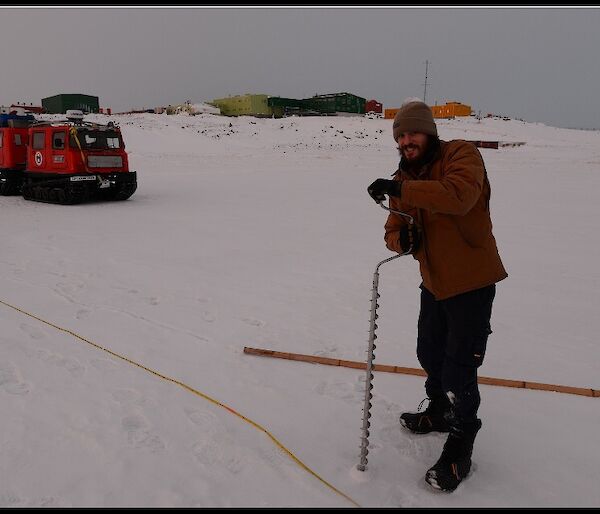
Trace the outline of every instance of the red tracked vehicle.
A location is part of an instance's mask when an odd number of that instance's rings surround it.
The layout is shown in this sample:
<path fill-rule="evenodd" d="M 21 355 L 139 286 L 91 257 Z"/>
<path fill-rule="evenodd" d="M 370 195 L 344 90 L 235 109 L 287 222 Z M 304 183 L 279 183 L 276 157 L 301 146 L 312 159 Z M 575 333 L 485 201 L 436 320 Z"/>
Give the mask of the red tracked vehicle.
<path fill-rule="evenodd" d="M 35 119 L 31 114 L 27 113 L 21 108 L 15 110 L 3 108 L 0 108 L 0 195 L 12 195 L 21 193 L 21 186 L 23 178 L 23 171 L 26 167 L 26 163 L 28 136 L 28 128 Z"/>
<path fill-rule="evenodd" d="M 28 129 L 27 164 L 23 175 L 22 194 L 25 199 L 60 204 L 74 204 L 93 199 L 118 200 L 127 200 L 137 189 L 137 175 L 135 171 L 129 171 L 128 159 L 120 128 L 111 122 L 105 125 L 83 121 L 83 114 L 79 111 L 68 111 L 66 121 L 49 121 L 34 123 Z"/>

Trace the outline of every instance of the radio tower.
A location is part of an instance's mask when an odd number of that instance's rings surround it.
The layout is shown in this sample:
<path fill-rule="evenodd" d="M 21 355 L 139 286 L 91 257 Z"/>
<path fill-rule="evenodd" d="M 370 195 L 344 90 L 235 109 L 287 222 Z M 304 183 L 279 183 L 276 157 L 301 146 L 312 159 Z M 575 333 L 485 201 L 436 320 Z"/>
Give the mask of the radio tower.
<path fill-rule="evenodd" d="M 428 69 L 428 60 L 426 60 L 426 69 L 424 87 L 424 91 L 423 102 L 426 103 L 426 95 L 427 87 Z"/>

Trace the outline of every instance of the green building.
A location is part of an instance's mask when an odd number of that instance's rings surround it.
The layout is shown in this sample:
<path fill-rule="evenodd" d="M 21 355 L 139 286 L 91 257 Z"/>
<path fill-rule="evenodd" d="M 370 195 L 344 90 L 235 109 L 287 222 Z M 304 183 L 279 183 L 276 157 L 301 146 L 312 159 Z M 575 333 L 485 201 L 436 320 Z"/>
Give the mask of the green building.
<path fill-rule="evenodd" d="M 271 108 L 274 115 L 279 118 L 292 113 L 295 113 L 303 109 L 302 101 L 295 99 L 279 97 L 273 97 L 269 96 L 267 100 L 267 105 Z"/>
<path fill-rule="evenodd" d="M 275 116 L 298 115 L 342 115 L 346 113 L 353 114 L 365 114 L 366 99 L 346 92 L 322 95 L 316 95 L 313 97 L 299 100 L 279 97 L 268 97 L 268 105 L 272 107 Z"/>
<path fill-rule="evenodd" d="M 221 114 L 228 116 L 245 116 L 270 117 L 274 114 L 272 109 L 268 104 L 268 95 L 260 94 L 247 94 L 212 100 L 211 104 L 221 109 Z"/>
<path fill-rule="evenodd" d="M 68 109 L 77 109 L 82 111 L 85 113 L 99 113 L 99 99 L 97 96 L 93 96 L 82 94 L 60 94 L 42 99 L 42 105 L 46 110 L 47 113 L 56 114 L 65 114 Z"/>
<path fill-rule="evenodd" d="M 333 114 L 334 113 L 348 113 L 365 114 L 365 109 L 366 99 L 346 92 L 321 95 L 315 95 L 314 97 L 302 100 L 306 107 L 323 113 Z"/>
<path fill-rule="evenodd" d="M 302 100 L 279 97 L 268 97 L 268 104 L 272 109 L 275 117 L 281 117 L 293 115 L 302 116 L 310 116 L 326 114 L 309 106 L 306 100 Z"/>
<path fill-rule="evenodd" d="M 235 116 L 280 117 L 290 115 L 334 115 L 347 113 L 354 114 L 365 114 L 366 99 L 346 92 L 316 96 L 311 98 L 297 99 L 270 96 L 262 94 L 250 94 L 234 96 L 212 100 L 211 104 L 219 108 L 222 114 L 228 116 Z"/>

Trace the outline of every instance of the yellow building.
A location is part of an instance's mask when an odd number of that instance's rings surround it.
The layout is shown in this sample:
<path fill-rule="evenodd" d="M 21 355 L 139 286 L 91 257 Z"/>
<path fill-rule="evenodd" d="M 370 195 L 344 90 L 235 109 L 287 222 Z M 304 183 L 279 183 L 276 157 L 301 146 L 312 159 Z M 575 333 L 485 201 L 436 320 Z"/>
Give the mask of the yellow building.
<path fill-rule="evenodd" d="M 467 105 L 457 102 L 451 101 L 453 102 L 448 102 L 444 105 L 437 105 L 431 106 L 432 112 L 434 118 L 452 118 L 458 116 L 470 116 L 472 111 L 471 106 Z"/>
<path fill-rule="evenodd" d="M 221 114 L 228 116 L 250 116 L 269 117 L 273 115 L 273 109 L 267 104 L 268 95 L 258 94 L 247 94 L 212 100 L 211 104 L 221 109 Z"/>

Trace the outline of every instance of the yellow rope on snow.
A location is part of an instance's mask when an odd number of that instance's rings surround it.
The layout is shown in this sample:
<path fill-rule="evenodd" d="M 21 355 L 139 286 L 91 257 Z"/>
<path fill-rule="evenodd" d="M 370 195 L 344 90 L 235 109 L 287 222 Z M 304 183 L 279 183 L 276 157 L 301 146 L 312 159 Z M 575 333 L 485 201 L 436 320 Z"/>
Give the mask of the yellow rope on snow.
<path fill-rule="evenodd" d="M 360 507 L 358 503 L 321 477 L 314 471 L 306 465 L 289 450 L 274 436 L 266 429 L 259 424 L 237 412 L 230 407 L 191 387 L 184 383 L 160 373 L 106 348 L 85 338 L 70 330 L 61 327 L 4 301 L 0 300 L 0 303 L 8 307 L 78 339 L 117 358 L 144 370 L 162 379 L 175 384 L 199 396 L 237 416 L 264 433 L 299 466 L 336 493 L 346 499 L 354 505 Z"/>

